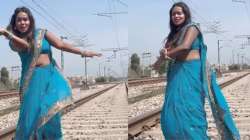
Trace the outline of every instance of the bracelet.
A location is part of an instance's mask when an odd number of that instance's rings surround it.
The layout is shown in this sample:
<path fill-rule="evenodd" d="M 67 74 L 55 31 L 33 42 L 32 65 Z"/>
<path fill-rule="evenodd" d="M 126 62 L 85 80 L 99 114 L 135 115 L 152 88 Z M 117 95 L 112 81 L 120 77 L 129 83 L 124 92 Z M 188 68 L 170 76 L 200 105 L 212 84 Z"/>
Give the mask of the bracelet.
<path fill-rule="evenodd" d="M 7 32 L 8 36 L 6 37 L 11 41 L 12 40 L 14 36 L 13 33 L 9 32 Z"/>
<path fill-rule="evenodd" d="M 85 55 L 86 51 L 81 51 L 81 57 L 87 57 Z"/>
<path fill-rule="evenodd" d="M 174 60 L 174 59 L 166 55 L 165 54 L 165 59 L 170 60 Z"/>

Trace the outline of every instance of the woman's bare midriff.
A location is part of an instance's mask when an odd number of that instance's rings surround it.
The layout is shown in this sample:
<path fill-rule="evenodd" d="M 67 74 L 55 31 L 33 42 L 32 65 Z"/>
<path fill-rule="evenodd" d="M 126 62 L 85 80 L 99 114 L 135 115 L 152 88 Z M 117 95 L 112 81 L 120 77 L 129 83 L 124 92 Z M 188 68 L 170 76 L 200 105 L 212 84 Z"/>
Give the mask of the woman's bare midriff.
<path fill-rule="evenodd" d="M 48 54 L 40 54 L 40 56 L 38 58 L 36 65 L 38 67 L 44 66 L 50 64 L 50 60 Z"/>
<path fill-rule="evenodd" d="M 200 59 L 200 55 L 199 50 L 193 50 L 186 52 L 182 54 L 175 58 L 178 60 L 183 61 L 193 60 L 196 59 Z"/>

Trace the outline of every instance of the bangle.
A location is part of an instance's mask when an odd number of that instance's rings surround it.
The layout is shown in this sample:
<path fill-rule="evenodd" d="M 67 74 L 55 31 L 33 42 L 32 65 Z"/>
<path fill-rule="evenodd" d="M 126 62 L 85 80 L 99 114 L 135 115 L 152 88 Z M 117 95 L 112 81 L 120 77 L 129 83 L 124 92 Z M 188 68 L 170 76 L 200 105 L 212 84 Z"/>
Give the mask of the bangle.
<path fill-rule="evenodd" d="M 165 55 L 165 59 L 170 60 L 175 60 L 167 55 Z"/>
<path fill-rule="evenodd" d="M 10 32 L 7 32 L 8 36 L 6 37 L 11 41 L 12 40 L 14 35 Z"/>
<path fill-rule="evenodd" d="M 81 51 L 81 57 L 85 57 L 86 55 L 85 56 L 86 51 Z"/>

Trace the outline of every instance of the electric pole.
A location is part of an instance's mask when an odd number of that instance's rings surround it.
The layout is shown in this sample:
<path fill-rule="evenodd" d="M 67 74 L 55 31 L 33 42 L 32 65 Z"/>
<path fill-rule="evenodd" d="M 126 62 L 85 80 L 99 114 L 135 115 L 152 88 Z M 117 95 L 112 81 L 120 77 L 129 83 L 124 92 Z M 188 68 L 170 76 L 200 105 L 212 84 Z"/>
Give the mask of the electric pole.
<path fill-rule="evenodd" d="M 61 68 L 62 74 L 64 71 L 64 54 L 62 49 L 61 51 Z M 65 36 L 60 36 L 60 37 L 63 42 L 63 39 L 67 39 L 67 37 Z"/>

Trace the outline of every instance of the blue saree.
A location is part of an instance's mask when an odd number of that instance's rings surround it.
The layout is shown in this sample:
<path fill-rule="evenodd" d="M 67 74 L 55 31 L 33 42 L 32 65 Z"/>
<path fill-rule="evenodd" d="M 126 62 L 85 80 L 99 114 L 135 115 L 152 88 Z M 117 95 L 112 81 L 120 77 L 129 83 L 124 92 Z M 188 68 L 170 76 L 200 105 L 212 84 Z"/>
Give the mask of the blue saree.
<path fill-rule="evenodd" d="M 18 125 L 17 123 L 15 139 L 18 140 L 28 140 L 33 139 L 40 140 L 44 139 L 55 140 L 62 139 L 61 125 L 60 120 L 60 112 L 62 108 L 71 103 L 71 89 L 69 85 L 57 68 L 56 64 L 52 57 L 51 47 L 50 45 L 44 36 L 46 31 L 41 29 L 37 29 L 35 33 L 35 44 L 33 49 L 27 51 L 19 52 L 18 53 L 21 59 L 22 65 L 22 71 L 20 85 L 20 92 L 21 100 L 19 116 Z M 35 65 L 38 57 L 40 53 L 46 50 L 47 47 L 47 52 L 50 58 L 51 63 L 45 66 L 37 67 Z M 10 41 L 10 45 L 13 50 L 15 50 L 12 46 Z"/>
<path fill-rule="evenodd" d="M 200 32 L 198 36 L 192 44 L 191 49 L 198 48 L 200 53 L 201 58 L 199 59 L 184 61 L 178 61 L 176 60 L 169 65 L 169 69 L 167 73 L 167 84 L 164 104 L 162 108 L 161 115 L 161 126 L 165 139 L 170 140 L 205 140 L 210 139 L 207 134 L 207 126 L 206 113 L 204 108 L 205 98 L 208 98 L 214 119 L 221 139 L 226 140 L 239 140 L 240 136 L 238 131 L 234 123 L 231 115 L 226 101 L 222 93 L 220 88 L 216 82 L 216 78 L 214 72 L 207 69 L 206 62 L 206 46 L 203 42 L 203 38 Z M 177 41 L 177 45 L 183 41 L 185 32 L 187 31 L 188 27 L 193 26 L 197 27 L 199 29 L 197 25 L 193 23 L 190 23 L 182 28 L 179 37 Z"/>

